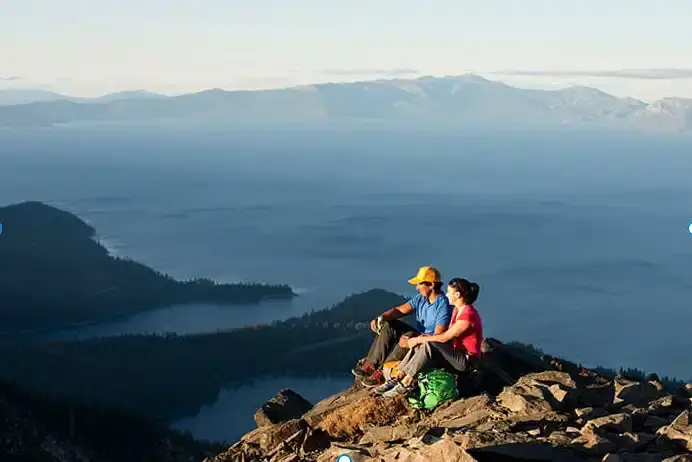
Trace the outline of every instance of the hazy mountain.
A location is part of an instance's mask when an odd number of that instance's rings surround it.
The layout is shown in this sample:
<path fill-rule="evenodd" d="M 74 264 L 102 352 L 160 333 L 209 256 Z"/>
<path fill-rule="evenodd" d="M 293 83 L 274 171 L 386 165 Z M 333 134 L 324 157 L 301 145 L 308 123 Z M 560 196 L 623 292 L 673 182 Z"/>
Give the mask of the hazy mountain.
<path fill-rule="evenodd" d="M 168 96 L 155 93 L 144 90 L 137 90 L 116 92 L 93 98 L 75 97 L 65 95 L 49 91 L 37 89 L 0 89 L 0 106 L 4 106 L 35 103 L 36 102 L 63 101 L 69 101 L 85 103 L 104 103 L 121 100 L 163 99 L 168 97 Z"/>
<path fill-rule="evenodd" d="M 192 94 L 166 98 L 121 96 L 90 103 L 71 101 L 38 102 L 20 106 L 0 107 L 0 126 L 46 125 L 75 121 L 140 121 L 160 119 L 238 122 L 349 120 L 465 125 L 471 124 L 502 125 L 530 124 L 545 125 L 573 125 L 582 124 L 627 129 L 675 131 L 692 130 L 692 100 L 669 98 L 649 104 L 632 98 L 619 98 L 589 87 L 572 87 L 561 90 L 522 89 L 472 75 L 439 78 L 429 77 L 312 85 L 273 90 L 251 91 L 227 91 L 215 89 Z"/>
<path fill-rule="evenodd" d="M 35 89 L 7 89 L 3 90 L 0 90 L 0 106 L 25 104 L 29 103 L 61 100 L 68 99 L 70 97 L 53 92 Z"/>
<path fill-rule="evenodd" d="M 123 91 L 107 94 L 99 97 L 82 99 L 82 101 L 86 101 L 96 103 L 105 103 L 115 101 L 133 99 L 139 99 L 137 100 L 145 99 L 149 100 L 154 99 L 163 99 L 168 98 L 168 96 L 143 90 L 133 90 L 129 91 Z"/>

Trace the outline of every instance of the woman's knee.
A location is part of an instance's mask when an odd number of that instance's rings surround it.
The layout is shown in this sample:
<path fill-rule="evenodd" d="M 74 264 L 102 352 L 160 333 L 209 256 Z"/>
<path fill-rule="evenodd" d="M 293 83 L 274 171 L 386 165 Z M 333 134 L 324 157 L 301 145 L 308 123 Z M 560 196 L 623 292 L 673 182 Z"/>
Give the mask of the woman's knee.
<path fill-rule="evenodd" d="M 426 343 L 421 344 L 422 351 L 427 357 L 432 358 L 433 352 L 433 348 L 430 342 L 426 342 Z"/>

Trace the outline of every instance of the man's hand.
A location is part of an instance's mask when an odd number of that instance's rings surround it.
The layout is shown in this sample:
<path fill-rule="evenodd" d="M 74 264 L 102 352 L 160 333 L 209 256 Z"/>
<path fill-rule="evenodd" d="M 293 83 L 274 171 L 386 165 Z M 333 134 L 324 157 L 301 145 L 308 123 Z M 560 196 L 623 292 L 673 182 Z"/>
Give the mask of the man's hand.
<path fill-rule="evenodd" d="M 403 335 L 405 336 L 400 337 L 399 346 L 402 348 L 410 348 L 409 345 L 409 343 L 411 339 L 410 337 Z"/>
<path fill-rule="evenodd" d="M 413 337 L 408 339 L 407 343 L 407 347 L 411 349 L 418 345 L 419 345 L 424 342 L 421 342 L 421 336 L 417 337 Z"/>

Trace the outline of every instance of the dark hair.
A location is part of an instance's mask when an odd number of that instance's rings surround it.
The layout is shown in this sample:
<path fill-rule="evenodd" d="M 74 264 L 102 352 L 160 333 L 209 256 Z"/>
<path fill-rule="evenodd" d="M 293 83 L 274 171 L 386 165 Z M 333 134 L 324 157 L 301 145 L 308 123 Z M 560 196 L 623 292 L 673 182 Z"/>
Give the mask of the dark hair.
<path fill-rule="evenodd" d="M 442 289 L 444 283 L 440 281 L 432 283 L 426 281 L 422 283 L 430 287 L 431 285 L 434 293 L 441 293 Z"/>
<path fill-rule="evenodd" d="M 478 284 L 470 282 L 468 280 L 461 278 L 454 278 L 447 284 L 452 288 L 460 293 L 464 300 L 465 304 L 473 304 L 477 299 L 479 294 L 480 288 Z"/>

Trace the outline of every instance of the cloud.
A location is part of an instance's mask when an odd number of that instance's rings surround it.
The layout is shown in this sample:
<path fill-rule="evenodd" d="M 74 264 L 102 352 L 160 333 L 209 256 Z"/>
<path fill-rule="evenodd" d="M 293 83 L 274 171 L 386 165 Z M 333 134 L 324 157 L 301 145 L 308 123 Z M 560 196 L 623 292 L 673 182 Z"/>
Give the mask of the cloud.
<path fill-rule="evenodd" d="M 410 76 L 419 74 L 419 71 L 415 69 L 403 68 L 395 68 L 393 69 L 327 69 L 322 71 L 323 74 L 337 76 L 351 76 L 374 75 L 399 76 Z"/>
<path fill-rule="evenodd" d="M 0 77 L 0 81 L 18 81 L 23 80 L 23 77 L 19 76 L 8 76 L 6 77 Z"/>
<path fill-rule="evenodd" d="M 551 70 L 539 70 L 535 71 L 525 70 L 509 70 L 494 72 L 494 74 L 502 75 L 523 76 L 571 77 L 608 78 L 640 79 L 645 80 L 661 80 L 684 79 L 692 79 L 692 69 L 625 69 L 621 70 L 589 71 L 583 71 L 569 70 L 565 71 Z"/>

